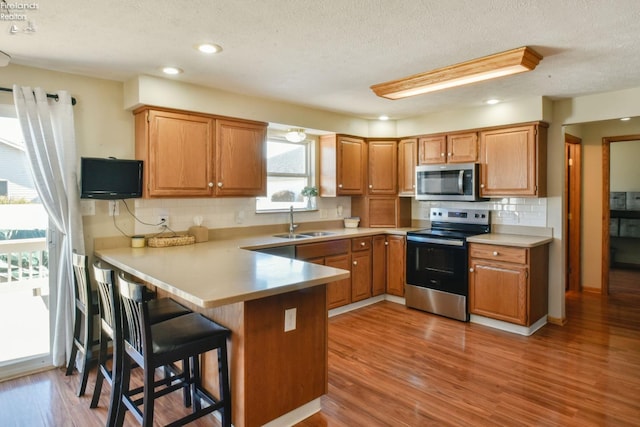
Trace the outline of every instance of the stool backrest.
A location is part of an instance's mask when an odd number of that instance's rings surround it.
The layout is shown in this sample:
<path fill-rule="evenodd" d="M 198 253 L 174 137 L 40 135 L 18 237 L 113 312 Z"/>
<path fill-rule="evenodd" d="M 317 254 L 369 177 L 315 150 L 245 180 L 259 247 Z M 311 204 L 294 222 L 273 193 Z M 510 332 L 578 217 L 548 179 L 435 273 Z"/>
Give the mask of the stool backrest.
<path fill-rule="evenodd" d="M 100 305 L 100 315 L 103 329 L 107 331 L 112 339 L 114 339 L 114 333 L 119 333 L 122 329 L 122 324 L 119 293 L 116 288 L 115 277 L 115 272 L 111 269 L 102 267 L 98 260 L 93 265 L 95 281 L 97 282 Z"/>
<path fill-rule="evenodd" d="M 151 333 L 147 300 L 149 295 L 144 285 L 132 281 L 126 278 L 122 272 L 118 276 L 118 284 L 122 307 L 123 316 L 126 324 L 124 330 L 125 349 L 134 359 L 138 364 L 144 364 L 143 357 L 153 351 L 149 348 L 152 344 L 151 339 Z M 131 350 L 135 350 L 138 355 L 132 354 Z"/>
<path fill-rule="evenodd" d="M 88 272 L 88 257 L 85 255 L 79 254 L 74 250 L 72 254 L 72 261 L 74 272 L 74 286 L 75 298 L 80 305 L 84 312 L 86 312 L 86 308 L 91 305 L 90 294 L 91 296 L 91 285 Z"/>

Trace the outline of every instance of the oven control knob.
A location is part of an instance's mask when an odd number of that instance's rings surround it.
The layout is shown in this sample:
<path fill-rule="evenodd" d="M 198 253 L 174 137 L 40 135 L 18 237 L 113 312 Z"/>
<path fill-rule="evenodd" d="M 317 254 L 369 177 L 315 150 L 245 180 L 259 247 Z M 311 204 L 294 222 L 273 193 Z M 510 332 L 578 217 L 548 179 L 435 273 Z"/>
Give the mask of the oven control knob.
<path fill-rule="evenodd" d="M 493 254 L 494 256 L 498 256 L 500 254 L 496 251 L 494 251 Z"/>

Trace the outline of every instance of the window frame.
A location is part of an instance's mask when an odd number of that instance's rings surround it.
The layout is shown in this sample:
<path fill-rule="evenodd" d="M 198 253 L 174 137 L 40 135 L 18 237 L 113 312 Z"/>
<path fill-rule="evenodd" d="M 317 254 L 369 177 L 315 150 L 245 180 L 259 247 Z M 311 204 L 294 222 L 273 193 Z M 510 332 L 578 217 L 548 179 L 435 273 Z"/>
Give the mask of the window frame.
<path fill-rule="evenodd" d="M 316 143 L 314 139 L 308 137 L 299 142 L 292 142 L 287 140 L 283 137 L 275 135 L 268 135 L 266 141 L 267 147 L 270 142 L 289 144 L 293 146 L 305 146 L 305 167 L 306 173 L 281 173 L 269 172 L 268 159 L 267 160 L 266 174 L 267 188 L 269 188 L 269 178 L 273 177 L 292 178 L 306 178 L 306 186 L 314 186 L 316 181 L 315 154 L 315 149 Z M 258 209 L 258 200 L 267 198 L 268 196 L 256 198 L 256 214 L 269 213 L 288 212 L 290 208 Z M 294 211 L 316 211 L 317 207 L 313 204 L 307 204 L 307 206 L 302 208 L 298 207 L 294 207 Z"/>

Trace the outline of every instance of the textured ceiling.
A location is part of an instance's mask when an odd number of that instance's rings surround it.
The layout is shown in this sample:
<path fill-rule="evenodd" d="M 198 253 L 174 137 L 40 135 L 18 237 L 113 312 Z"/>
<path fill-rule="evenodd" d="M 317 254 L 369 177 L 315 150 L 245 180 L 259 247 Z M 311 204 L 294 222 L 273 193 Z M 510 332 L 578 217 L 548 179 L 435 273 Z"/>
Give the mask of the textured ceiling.
<path fill-rule="evenodd" d="M 10 21 L 0 21 L 0 49 L 13 56 L 12 63 L 124 81 L 139 74 L 160 75 L 159 67 L 172 64 L 185 70 L 175 79 L 235 92 L 370 118 L 383 114 L 396 118 L 476 105 L 493 96 L 505 100 L 534 96 L 546 96 L 557 99 L 640 86 L 640 1 L 636 0 L 432 0 L 139 0 L 98 2 L 83 0 L 39 1 L 37 10 L 20 11 L 35 24 L 37 32 L 9 34 Z M 545 57 L 535 71 L 502 79 L 396 101 L 376 97 L 368 87 L 374 84 L 526 45 L 532 47 Z M 224 52 L 207 57 L 193 48 L 204 40 L 222 45 Z M 23 28 L 25 22 L 12 22 Z"/>

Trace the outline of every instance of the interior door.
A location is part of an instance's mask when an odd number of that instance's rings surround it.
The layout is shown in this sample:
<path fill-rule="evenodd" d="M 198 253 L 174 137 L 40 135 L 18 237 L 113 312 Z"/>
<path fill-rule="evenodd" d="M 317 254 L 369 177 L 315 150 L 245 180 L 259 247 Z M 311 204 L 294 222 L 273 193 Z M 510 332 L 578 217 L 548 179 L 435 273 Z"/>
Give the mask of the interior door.
<path fill-rule="evenodd" d="M 579 291 L 581 288 L 581 262 L 580 258 L 581 236 L 581 155 L 582 143 L 581 139 L 569 134 L 565 134 L 565 198 L 566 202 L 564 220 L 565 239 L 566 243 L 565 252 L 566 265 L 565 272 L 565 290 Z"/>

